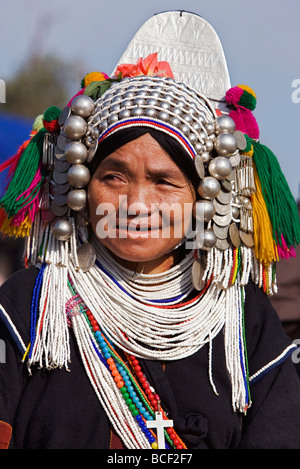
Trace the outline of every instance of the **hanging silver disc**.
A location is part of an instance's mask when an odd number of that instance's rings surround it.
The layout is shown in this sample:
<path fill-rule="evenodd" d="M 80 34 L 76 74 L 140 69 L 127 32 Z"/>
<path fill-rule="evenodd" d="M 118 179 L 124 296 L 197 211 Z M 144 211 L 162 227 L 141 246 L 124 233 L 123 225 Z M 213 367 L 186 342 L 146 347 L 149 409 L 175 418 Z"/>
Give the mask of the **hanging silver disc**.
<path fill-rule="evenodd" d="M 237 148 L 242 151 L 246 149 L 247 145 L 247 141 L 245 137 L 244 133 L 238 130 L 235 130 L 233 133 L 233 134 L 236 138 L 237 142 Z"/>
<path fill-rule="evenodd" d="M 232 195 L 231 192 L 225 192 L 221 190 L 217 196 L 216 195 L 216 199 L 222 204 L 225 205 L 230 204 L 232 199 Z"/>
<path fill-rule="evenodd" d="M 205 284 L 205 283 L 202 279 L 204 272 L 203 267 L 201 264 L 200 260 L 195 260 L 192 267 L 192 281 L 193 285 L 196 290 L 200 291 L 204 288 Z"/>
<path fill-rule="evenodd" d="M 194 162 L 195 162 L 195 167 L 198 174 L 201 180 L 202 179 L 203 179 L 205 175 L 205 171 L 202 156 L 198 154 L 196 154 Z"/>
<path fill-rule="evenodd" d="M 64 184 L 68 182 L 68 173 L 66 172 L 60 172 L 55 169 L 52 176 L 55 183 L 60 184 Z"/>
<path fill-rule="evenodd" d="M 218 239 L 216 243 L 216 248 L 218 248 L 218 249 L 223 251 L 229 248 L 229 244 L 227 240 L 228 239 Z"/>
<path fill-rule="evenodd" d="M 250 248 L 254 246 L 254 242 L 253 235 L 250 233 L 243 232 L 242 230 L 239 230 L 239 234 L 242 241 L 246 246 Z"/>
<path fill-rule="evenodd" d="M 213 204 L 216 210 L 216 213 L 220 215 L 227 215 L 229 213 L 231 206 L 232 205 L 228 204 L 227 205 L 219 203 L 215 198 L 213 201 Z"/>
<path fill-rule="evenodd" d="M 239 230 L 236 224 L 232 222 L 229 228 L 229 233 L 230 239 L 234 247 L 238 248 L 240 245 L 240 241 Z"/>
<path fill-rule="evenodd" d="M 213 218 L 214 222 L 218 225 L 223 227 L 230 224 L 231 220 L 231 213 L 228 213 L 228 214 L 224 216 L 216 215 Z"/>
<path fill-rule="evenodd" d="M 81 245 L 77 250 L 77 254 L 78 262 L 80 269 L 84 272 L 85 272 L 89 271 L 94 264 L 96 260 L 96 255 L 94 246 L 90 243 L 86 242 Z"/>
<path fill-rule="evenodd" d="M 213 225 L 213 230 L 215 234 L 218 239 L 226 239 L 228 235 L 228 230 L 229 226 L 227 225 L 223 227 L 220 226 L 215 223 Z"/>
<path fill-rule="evenodd" d="M 66 106 L 61 112 L 61 113 L 58 119 L 58 124 L 61 126 L 63 126 L 67 118 L 70 116 L 71 112 L 71 108 L 70 106 Z"/>

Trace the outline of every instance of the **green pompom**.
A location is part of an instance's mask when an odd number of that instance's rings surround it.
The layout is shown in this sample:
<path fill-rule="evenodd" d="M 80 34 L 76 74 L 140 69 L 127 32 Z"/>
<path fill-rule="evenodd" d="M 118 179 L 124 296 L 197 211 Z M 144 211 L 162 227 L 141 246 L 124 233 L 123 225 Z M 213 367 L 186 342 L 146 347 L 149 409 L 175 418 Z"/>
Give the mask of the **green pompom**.
<path fill-rule="evenodd" d="M 44 113 L 43 116 L 43 120 L 47 122 L 51 122 L 59 118 L 61 111 L 58 107 L 54 106 L 50 106 Z"/>
<path fill-rule="evenodd" d="M 255 109 L 257 101 L 255 97 L 251 94 L 245 90 L 244 91 L 242 95 L 239 100 L 239 105 L 244 107 L 252 111 Z"/>

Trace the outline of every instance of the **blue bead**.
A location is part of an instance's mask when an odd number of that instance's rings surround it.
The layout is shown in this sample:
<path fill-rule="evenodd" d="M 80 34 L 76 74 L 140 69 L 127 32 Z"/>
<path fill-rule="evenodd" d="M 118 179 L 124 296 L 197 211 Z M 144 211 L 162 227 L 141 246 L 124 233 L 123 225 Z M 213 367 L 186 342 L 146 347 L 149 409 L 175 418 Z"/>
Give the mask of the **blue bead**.
<path fill-rule="evenodd" d="M 150 443 L 151 443 L 155 442 L 155 438 L 152 436 L 148 438 Z"/>

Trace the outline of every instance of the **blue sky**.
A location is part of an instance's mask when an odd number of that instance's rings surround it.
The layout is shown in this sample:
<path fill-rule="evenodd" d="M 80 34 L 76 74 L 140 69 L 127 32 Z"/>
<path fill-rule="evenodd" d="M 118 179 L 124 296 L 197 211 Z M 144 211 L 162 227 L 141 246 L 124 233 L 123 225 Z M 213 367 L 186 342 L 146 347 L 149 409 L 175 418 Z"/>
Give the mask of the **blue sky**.
<path fill-rule="evenodd" d="M 147 2 L 134 0 L 114 1 L 88 0 L 81 2 L 54 0 L 48 2 L 37 0 L 13 0 L 2 3 L 0 17 L 0 78 L 8 80 L 24 62 L 30 53 L 34 51 L 54 54 L 63 59 L 77 62 L 86 73 L 97 70 L 110 74 L 130 40 L 145 21 L 156 13 L 166 10 L 182 10 L 191 11 L 203 17 L 211 24 L 218 34 L 223 46 L 230 74 L 232 87 L 238 84 L 246 84 L 254 89 L 258 99 L 255 115 L 260 128 L 261 142 L 268 146 L 274 152 L 289 183 L 294 196 L 298 199 L 300 179 L 300 147 L 299 143 L 300 117 L 300 103 L 292 102 L 292 94 L 297 92 L 292 86 L 294 80 L 299 80 L 298 86 L 300 91 L 300 33 L 299 29 L 300 9 L 300 0 L 252 0 L 251 2 L 243 0 L 173 0 L 151 0 Z"/>

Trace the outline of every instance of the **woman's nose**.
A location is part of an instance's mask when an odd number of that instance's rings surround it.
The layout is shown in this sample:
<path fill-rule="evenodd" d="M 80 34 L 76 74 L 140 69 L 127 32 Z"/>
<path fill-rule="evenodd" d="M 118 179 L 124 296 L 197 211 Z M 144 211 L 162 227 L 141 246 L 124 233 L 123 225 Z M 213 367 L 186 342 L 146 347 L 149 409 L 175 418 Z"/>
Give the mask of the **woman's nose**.
<path fill-rule="evenodd" d="M 123 201 L 124 207 L 126 206 L 127 212 L 129 216 L 148 216 L 151 212 L 151 205 L 154 201 L 150 188 L 144 186 L 136 185 L 131 188 L 126 195 L 126 200 Z"/>

